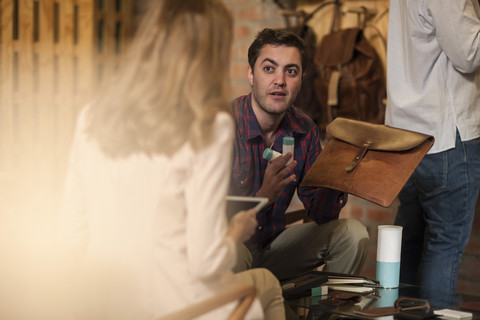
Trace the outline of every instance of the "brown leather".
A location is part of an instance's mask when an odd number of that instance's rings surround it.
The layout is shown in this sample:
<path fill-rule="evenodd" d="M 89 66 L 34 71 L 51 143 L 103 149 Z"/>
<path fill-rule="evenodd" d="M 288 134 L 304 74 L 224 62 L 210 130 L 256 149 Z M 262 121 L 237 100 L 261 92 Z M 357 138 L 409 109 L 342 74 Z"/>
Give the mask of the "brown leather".
<path fill-rule="evenodd" d="M 362 300 L 362 296 L 358 294 L 351 293 L 339 291 L 330 291 L 329 293 L 329 297 L 320 301 L 322 304 L 326 304 L 332 306 L 340 306 L 352 304 L 356 304 Z"/>
<path fill-rule="evenodd" d="M 385 72 L 381 61 L 376 51 L 364 36 L 361 28 L 352 28 L 332 32 L 324 36 L 316 50 L 314 59 L 318 72 L 315 82 L 315 91 L 322 110 L 322 118 L 318 126 L 322 132 L 329 123 L 337 117 L 342 117 L 380 124 L 384 122 L 386 90 Z"/>
<path fill-rule="evenodd" d="M 329 296 L 336 299 L 347 300 L 356 300 L 354 301 L 359 302 L 362 300 L 362 296 L 358 294 L 354 293 L 347 292 L 341 291 L 335 291 L 335 290 L 329 292 Z"/>
<path fill-rule="evenodd" d="M 294 102 L 294 105 L 306 113 L 316 123 L 320 123 L 322 114 L 322 108 L 315 92 L 315 86 L 314 82 L 316 77 L 318 76 L 313 59 L 315 55 L 317 40 L 316 34 L 312 28 L 307 25 L 306 20 L 303 24 L 297 27 L 291 27 L 287 29 L 303 39 L 308 59 L 308 65 L 303 76 L 301 88 Z"/>
<path fill-rule="evenodd" d="M 301 185 L 303 187 L 325 187 L 349 193 L 385 207 L 390 206 L 417 166 L 434 143 L 434 137 L 411 131 L 342 118 L 337 118 L 327 127 L 327 131 L 332 137 L 320 154 L 305 177 Z"/>

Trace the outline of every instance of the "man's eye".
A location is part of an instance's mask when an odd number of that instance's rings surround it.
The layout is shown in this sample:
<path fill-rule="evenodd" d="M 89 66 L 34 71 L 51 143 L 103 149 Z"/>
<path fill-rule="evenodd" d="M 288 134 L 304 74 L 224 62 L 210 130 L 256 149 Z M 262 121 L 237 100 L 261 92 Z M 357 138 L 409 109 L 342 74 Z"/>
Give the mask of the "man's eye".
<path fill-rule="evenodd" d="M 264 69 L 266 72 L 270 72 L 273 71 L 273 67 L 269 66 L 265 66 Z"/>
<path fill-rule="evenodd" d="M 298 73 L 296 69 L 288 69 L 287 72 L 288 75 L 292 76 L 296 76 Z"/>

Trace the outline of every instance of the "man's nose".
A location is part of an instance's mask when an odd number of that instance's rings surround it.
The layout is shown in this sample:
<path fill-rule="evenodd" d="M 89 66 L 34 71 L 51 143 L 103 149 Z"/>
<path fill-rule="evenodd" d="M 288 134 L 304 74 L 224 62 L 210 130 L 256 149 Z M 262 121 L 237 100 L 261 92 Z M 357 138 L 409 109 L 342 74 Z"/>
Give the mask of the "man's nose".
<path fill-rule="evenodd" d="M 280 86 L 284 86 L 286 82 L 285 81 L 285 74 L 282 72 L 278 72 L 275 77 L 274 82 L 275 85 Z"/>

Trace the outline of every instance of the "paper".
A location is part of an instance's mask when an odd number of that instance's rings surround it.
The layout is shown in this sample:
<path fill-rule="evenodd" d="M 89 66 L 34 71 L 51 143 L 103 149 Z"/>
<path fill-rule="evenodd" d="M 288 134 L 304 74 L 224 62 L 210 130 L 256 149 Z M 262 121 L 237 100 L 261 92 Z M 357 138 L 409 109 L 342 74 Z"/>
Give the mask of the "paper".
<path fill-rule="evenodd" d="M 366 279 L 354 278 L 331 278 L 329 277 L 327 284 L 326 282 L 327 285 L 344 284 L 363 284 L 371 286 L 377 286 L 377 285 L 374 281 Z"/>
<path fill-rule="evenodd" d="M 362 284 L 368 286 L 370 286 L 379 287 L 378 282 L 367 277 L 363 276 L 357 276 L 338 273 L 327 273 L 328 275 L 328 284 Z"/>
<path fill-rule="evenodd" d="M 375 290 L 375 288 L 369 287 L 360 286 L 350 285 L 328 285 L 329 290 L 342 291 L 358 293 L 366 293 L 371 292 Z"/>
<path fill-rule="evenodd" d="M 472 319 L 473 315 L 472 313 L 467 312 L 463 312 L 455 310 L 447 309 L 443 309 L 441 310 L 435 310 L 434 313 L 444 319 Z"/>

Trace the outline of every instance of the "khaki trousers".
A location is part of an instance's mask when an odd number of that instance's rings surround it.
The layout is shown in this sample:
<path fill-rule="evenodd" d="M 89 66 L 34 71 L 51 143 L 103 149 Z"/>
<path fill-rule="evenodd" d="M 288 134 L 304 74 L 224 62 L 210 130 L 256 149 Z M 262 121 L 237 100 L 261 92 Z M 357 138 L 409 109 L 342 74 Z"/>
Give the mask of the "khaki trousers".
<path fill-rule="evenodd" d="M 261 252 L 255 244 L 247 246 L 240 244 L 238 250 L 238 261 L 235 271 L 237 272 L 251 268 L 268 268 L 280 281 L 291 278 L 324 265 L 323 271 L 338 272 L 352 274 L 360 274 L 367 256 L 369 241 L 369 235 L 364 225 L 354 219 L 347 218 L 335 220 L 325 224 L 319 225 L 314 222 L 293 225 L 287 228 L 275 238 L 268 250 Z"/>
<path fill-rule="evenodd" d="M 235 276 L 243 282 L 254 285 L 256 289 L 258 298 L 263 308 L 266 320 L 283 320 L 286 318 L 284 305 L 284 301 L 281 288 L 278 280 L 271 272 L 263 268 L 256 268 L 235 274 Z"/>

